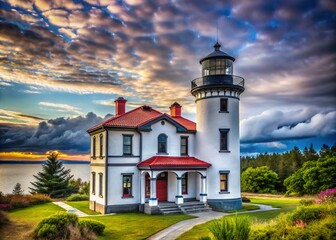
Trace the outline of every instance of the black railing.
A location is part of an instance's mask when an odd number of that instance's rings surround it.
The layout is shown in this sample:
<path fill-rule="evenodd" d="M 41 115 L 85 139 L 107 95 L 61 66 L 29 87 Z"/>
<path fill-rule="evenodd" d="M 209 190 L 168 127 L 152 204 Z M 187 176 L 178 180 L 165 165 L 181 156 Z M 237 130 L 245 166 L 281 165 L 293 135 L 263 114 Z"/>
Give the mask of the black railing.
<path fill-rule="evenodd" d="M 238 76 L 232 75 L 227 75 L 223 74 L 221 75 L 209 75 L 194 79 L 191 83 L 192 90 L 193 89 L 199 87 L 205 86 L 216 85 L 231 85 L 241 87 L 245 88 L 244 87 L 244 78 Z"/>

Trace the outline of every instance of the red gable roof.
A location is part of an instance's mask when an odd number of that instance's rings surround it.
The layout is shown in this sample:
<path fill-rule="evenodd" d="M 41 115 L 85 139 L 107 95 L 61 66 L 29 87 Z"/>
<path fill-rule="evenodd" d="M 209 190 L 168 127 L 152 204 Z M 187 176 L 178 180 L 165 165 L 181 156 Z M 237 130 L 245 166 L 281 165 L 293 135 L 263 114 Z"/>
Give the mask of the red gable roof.
<path fill-rule="evenodd" d="M 89 132 L 101 127 L 119 127 L 123 128 L 123 127 L 127 128 L 131 127 L 135 128 L 143 125 L 164 115 L 169 117 L 179 123 L 189 131 L 196 131 L 196 123 L 182 117 L 173 117 L 167 114 L 163 114 L 160 112 L 148 106 L 144 105 L 134 109 L 116 117 L 113 117 L 101 123 L 96 125 L 88 130 Z"/>
<path fill-rule="evenodd" d="M 207 168 L 211 166 L 211 164 L 207 162 L 198 159 L 194 157 L 186 157 L 160 156 L 155 156 L 139 163 L 137 164 L 138 168 L 142 169 L 146 169 L 151 168 L 149 169 L 162 168 Z"/>

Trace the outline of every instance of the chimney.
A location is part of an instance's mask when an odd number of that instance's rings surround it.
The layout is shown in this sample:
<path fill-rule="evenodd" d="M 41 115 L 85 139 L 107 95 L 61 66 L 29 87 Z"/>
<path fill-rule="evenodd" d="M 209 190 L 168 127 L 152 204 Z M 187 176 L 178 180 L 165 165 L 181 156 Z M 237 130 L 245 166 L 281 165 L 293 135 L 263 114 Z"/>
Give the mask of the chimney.
<path fill-rule="evenodd" d="M 176 102 L 174 103 L 170 106 L 170 115 L 173 117 L 181 117 L 181 110 L 182 106 Z"/>
<path fill-rule="evenodd" d="M 126 100 L 122 97 L 120 97 L 113 102 L 115 102 L 116 114 L 114 115 L 118 116 L 121 115 L 125 113 L 126 105 L 127 100 Z"/>

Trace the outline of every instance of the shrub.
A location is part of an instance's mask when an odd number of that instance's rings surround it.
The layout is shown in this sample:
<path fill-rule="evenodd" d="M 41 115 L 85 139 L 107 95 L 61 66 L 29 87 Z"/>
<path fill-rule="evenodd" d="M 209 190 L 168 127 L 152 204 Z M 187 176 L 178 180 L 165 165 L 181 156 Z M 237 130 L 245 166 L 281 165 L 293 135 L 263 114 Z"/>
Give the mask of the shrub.
<path fill-rule="evenodd" d="M 90 220 L 81 220 L 81 222 L 78 221 L 78 217 L 74 214 L 64 213 L 59 213 L 44 219 L 38 224 L 33 233 L 34 239 L 38 239 L 42 240 L 47 239 L 52 239 L 56 240 L 60 239 L 65 240 L 69 239 L 73 240 L 86 239 L 96 239 L 96 235 L 101 235 L 106 227 L 101 223 L 96 221 Z"/>
<path fill-rule="evenodd" d="M 313 204 L 315 202 L 311 199 L 301 199 L 300 201 L 300 205 L 305 206 L 309 206 Z"/>
<path fill-rule="evenodd" d="M 13 209 L 13 206 L 9 203 L 1 203 L 0 206 L 0 210 L 7 211 Z"/>
<path fill-rule="evenodd" d="M 275 188 L 275 187 L 279 180 L 278 174 L 271 170 L 266 166 L 261 166 L 263 167 L 258 167 L 254 168 L 250 167 L 245 170 L 241 175 L 241 185 L 242 191 L 260 193 L 276 193 Z"/>
<path fill-rule="evenodd" d="M 5 210 L 15 209 L 43 203 L 51 201 L 49 196 L 47 195 L 40 194 L 30 195 L 12 194 L 8 194 L 0 197 L 0 209 Z"/>
<path fill-rule="evenodd" d="M 235 218 L 225 217 L 221 218 L 223 219 L 213 221 L 211 225 L 209 227 L 210 232 L 211 232 L 216 240 L 235 240 L 248 239 L 250 231 L 250 223 L 247 217 L 242 217 L 238 218 L 237 215 Z"/>
<path fill-rule="evenodd" d="M 250 199 L 246 197 L 242 197 L 242 202 L 247 203 L 252 201 Z"/>
<path fill-rule="evenodd" d="M 60 213 L 62 214 L 56 214 L 42 220 L 35 229 L 34 232 L 34 238 L 37 239 L 68 239 L 70 235 L 69 225 L 70 226 L 76 226 L 78 222 L 78 217 L 74 214 L 64 213 Z"/>
<path fill-rule="evenodd" d="M 328 189 L 324 191 L 321 191 L 318 195 L 317 199 L 317 203 L 335 202 L 336 202 L 336 188 L 331 188 L 333 189 Z"/>
<path fill-rule="evenodd" d="M 89 197 L 86 195 L 76 194 L 72 194 L 72 195 L 65 199 L 68 201 L 84 201 L 89 200 Z"/>
<path fill-rule="evenodd" d="M 81 220 L 79 223 L 79 224 L 82 230 L 86 228 L 90 230 L 96 234 L 97 235 L 102 235 L 103 232 L 105 228 L 105 225 L 100 222 L 92 220 Z"/>
<path fill-rule="evenodd" d="M 310 206 L 301 206 L 296 209 L 291 215 L 290 218 L 293 222 L 297 222 L 302 221 L 305 223 L 309 223 L 315 220 L 321 219 L 322 215 L 322 211 L 323 209 L 319 206 L 314 205 Z"/>
<path fill-rule="evenodd" d="M 210 240 L 212 239 L 208 236 L 203 236 L 198 239 L 200 240 Z"/>

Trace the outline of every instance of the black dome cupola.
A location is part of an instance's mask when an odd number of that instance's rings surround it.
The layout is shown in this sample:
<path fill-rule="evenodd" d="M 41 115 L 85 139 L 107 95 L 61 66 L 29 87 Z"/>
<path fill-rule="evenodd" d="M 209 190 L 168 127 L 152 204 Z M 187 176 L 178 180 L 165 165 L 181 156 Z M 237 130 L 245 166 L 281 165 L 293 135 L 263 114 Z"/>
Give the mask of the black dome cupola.
<path fill-rule="evenodd" d="M 202 66 L 202 76 L 214 75 L 225 74 L 232 75 L 233 73 L 233 63 L 235 60 L 235 58 L 220 50 L 221 46 L 222 45 L 217 42 L 214 46 L 214 51 L 207 56 L 203 58 L 199 61 Z"/>
<path fill-rule="evenodd" d="M 233 63 L 235 60 L 235 58 L 224 52 L 220 50 L 221 46 L 218 42 L 213 46 L 215 50 L 205 57 L 200 60 L 200 64 L 202 65 L 202 77 L 194 79 L 191 83 L 191 92 L 196 98 L 196 100 L 217 96 L 221 96 L 222 92 L 226 98 L 226 94 L 230 94 L 229 97 L 239 97 L 240 93 L 244 92 L 244 79 L 241 77 L 233 75 Z"/>

